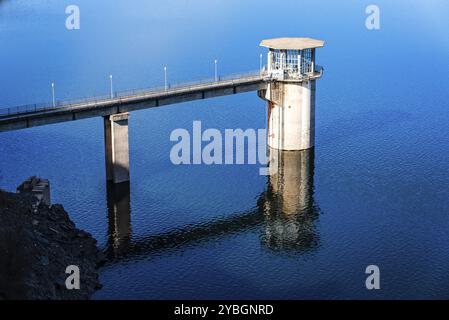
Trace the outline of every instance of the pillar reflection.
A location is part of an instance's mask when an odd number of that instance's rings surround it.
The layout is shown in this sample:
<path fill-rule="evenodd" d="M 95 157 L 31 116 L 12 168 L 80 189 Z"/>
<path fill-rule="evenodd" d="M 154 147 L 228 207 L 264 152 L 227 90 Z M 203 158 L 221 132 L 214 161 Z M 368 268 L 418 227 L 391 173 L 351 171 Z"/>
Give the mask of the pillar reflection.
<path fill-rule="evenodd" d="M 107 184 L 107 198 L 109 229 L 109 249 L 110 253 L 116 256 L 124 253 L 129 249 L 131 238 L 131 215 L 130 192 L 130 182 L 124 182 L 119 184 L 115 184 L 109 181 Z"/>
<path fill-rule="evenodd" d="M 316 224 L 319 214 L 319 210 L 314 200 L 314 150 L 294 151 L 285 151 L 270 149 L 269 160 L 269 173 L 266 190 L 258 197 L 257 208 L 244 212 L 232 214 L 212 220 L 184 226 L 156 234 L 151 234 L 131 240 L 131 219 L 130 190 L 129 183 L 114 184 L 109 181 L 107 188 L 109 219 L 109 243 L 107 251 L 110 264 L 123 260 L 135 259 L 177 250 L 190 245 L 195 245 L 250 230 L 256 227 L 260 227 L 262 231 L 260 236 L 263 246 L 276 252 L 299 254 L 315 250 L 319 243 L 319 233 L 316 229 Z"/>
<path fill-rule="evenodd" d="M 313 182 L 314 170 L 314 149 L 298 151 L 284 151 L 269 148 L 269 155 L 270 161 L 269 170 L 270 174 L 266 191 L 262 196 L 260 203 L 260 208 L 263 213 L 265 221 L 265 232 L 261 239 L 265 246 L 276 251 L 305 251 L 314 249 L 318 244 L 318 234 L 315 228 L 315 223 L 320 213 L 314 202 L 314 186 Z"/>

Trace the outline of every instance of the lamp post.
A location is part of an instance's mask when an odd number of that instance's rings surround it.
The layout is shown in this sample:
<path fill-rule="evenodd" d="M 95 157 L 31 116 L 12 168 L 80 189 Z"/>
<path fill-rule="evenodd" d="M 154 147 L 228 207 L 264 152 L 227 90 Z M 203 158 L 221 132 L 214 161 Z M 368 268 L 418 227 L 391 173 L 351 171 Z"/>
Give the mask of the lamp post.
<path fill-rule="evenodd" d="M 53 107 L 56 107 L 55 94 L 55 84 L 53 83 L 51 83 L 52 91 L 52 103 Z"/>
<path fill-rule="evenodd" d="M 215 64 L 215 82 L 218 82 L 218 69 L 217 65 L 218 61 L 216 58 L 214 62 Z"/>
<path fill-rule="evenodd" d="M 168 89 L 167 74 L 167 68 L 168 67 L 164 66 L 164 87 L 166 92 Z"/>
<path fill-rule="evenodd" d="M 263 61 L 263 56 L 261 52 L 260 57 L 260 73 L 262 73 Z"/>
<path fill-rule="evenodd" d="M 110 82 L 110 98 L 112 99 L 114 98 L 113 89 L 113 76 L 111 75 L 109 76 Z"/>

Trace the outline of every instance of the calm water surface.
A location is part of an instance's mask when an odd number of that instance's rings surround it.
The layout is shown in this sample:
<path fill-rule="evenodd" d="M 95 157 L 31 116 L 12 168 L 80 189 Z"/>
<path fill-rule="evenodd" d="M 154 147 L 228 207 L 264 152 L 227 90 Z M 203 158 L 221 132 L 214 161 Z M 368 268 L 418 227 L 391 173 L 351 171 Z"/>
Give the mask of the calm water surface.
<path fill-rule="evenodd" d="M 222 75 L 258 69 L 261 39 L 282 36 L 308 36 L 326 40 L 326 47 L 318 51 L 317 62 L 325 67 L 325 76 L 317 82 L 316 147 L 313 151 L 280 154 L 282 169 L 273 177 L 259 176 L 259 166 L 173 166 L 169 160 L 171 130 L 192 127 L 193 120 L 201 120 L 204 128 L 265 128 L 266 104 L 253 93 L 244 94 L 133 112 L 130 118 L 131 183 L 118 187 L 107 185 L 105 178 L 102 118 L 97 118 L 0 134 L 0 187 L 12 191 L 23 179 L 35 174 L 51 179 L 53 203 L 62 203 L 78 226 L 92 233 L 110 259 L 100 273 L 104 288 L 95 294 L 96 299 L 124 298 L 128 299 L 245 298 L 293 299 L 306 298 L 449 298 L 449 26 L 447 1 L 377 1 L 381 11 L 381 31 L 370 31 L 365 28 L 365 1 L 283 1 L 282 6 L 256 1 L 105 1 L 76 0 L 81 10 L 81 31 L 65 30 L 65 7 L 73 2 L 57 0 L 16 1 L 0 0 L 0 107 L 51 101 L 51 82 L 55 82 L 58 99 L 108 94 L 109 74 L 113 74 L 116 91 L 164 84 L 163 66 L 167 64 L 170 83 L 213 77 L 215 57 Z M 381 268 L 381 291 L 365 290 L 365 268 L 372 263 Z"/>

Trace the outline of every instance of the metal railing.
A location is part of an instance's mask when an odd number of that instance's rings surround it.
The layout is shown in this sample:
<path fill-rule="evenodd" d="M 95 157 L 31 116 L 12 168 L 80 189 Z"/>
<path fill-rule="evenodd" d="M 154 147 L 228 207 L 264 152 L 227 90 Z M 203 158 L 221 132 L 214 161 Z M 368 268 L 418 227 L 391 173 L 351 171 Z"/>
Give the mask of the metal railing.
<path fill-rule="evenodd" d="M 110 94 L 85 98 L 65 100 L 56 100 L 54 107 L 52 102 L 48 102 L 9 107 L 0 109 L 0 119 L 46 111 L 50 110 L 65 109 L 73 107 L 78 107 L 91 104 L 95 105 L 104 103 L 119 102 L 123 100 L 151 96 L 156 95 L 172 94 L 181 91 L 191 91 L 203 87 L 227 84 L 237 84 L 240 82 L 262 79 L 263 76 L 259 70 L 245 73 L 233 74 L 224 77 L 204 79 L 198 81 L 170 84 L 167 89 L 163 86 L 157 86 L 148 88 L 136 89 L 114 92 L 112 99 Z"/>
<path fill-rule="evenodd" d="M 324 71 L 323 67 L 316 64 L 314 70 L 304 73 L 300 73 L 298 69 L 293 71 L 288 69 L 286 70 L 276 70 L 270 73 L 264 73 L 264 79 L 267 81 L 275 80 L 286 81 L 304 81 L 322 76 Z"/>

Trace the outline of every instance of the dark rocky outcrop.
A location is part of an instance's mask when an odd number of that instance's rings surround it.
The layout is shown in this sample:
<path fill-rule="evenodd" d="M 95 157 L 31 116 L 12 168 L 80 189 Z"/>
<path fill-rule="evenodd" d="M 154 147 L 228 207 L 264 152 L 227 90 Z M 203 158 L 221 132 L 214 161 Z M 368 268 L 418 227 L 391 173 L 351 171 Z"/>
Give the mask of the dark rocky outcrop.
<path fill-rule="evenodd" d="M 100 288 L 98 277 L 96 269 L 102 258 L 101 254 L 96 245 L 96 240 L 89 234 L 81 230 L 77 229 L 61 205 L 48 206 L 42 203 L 37 205 L 36 199 L 33 195 L 8 193 L 0 190 L 0 299 L 88 299 L 94 291 Z M 80 290 L 67 290 L 65 283 L 68 276 L 65 272 L 68 265 L 77 265 L 80 270 Z"/>

